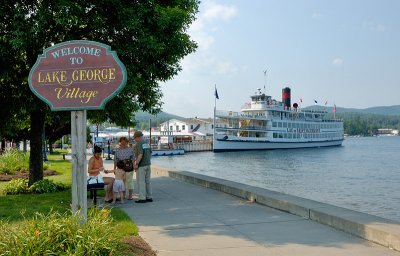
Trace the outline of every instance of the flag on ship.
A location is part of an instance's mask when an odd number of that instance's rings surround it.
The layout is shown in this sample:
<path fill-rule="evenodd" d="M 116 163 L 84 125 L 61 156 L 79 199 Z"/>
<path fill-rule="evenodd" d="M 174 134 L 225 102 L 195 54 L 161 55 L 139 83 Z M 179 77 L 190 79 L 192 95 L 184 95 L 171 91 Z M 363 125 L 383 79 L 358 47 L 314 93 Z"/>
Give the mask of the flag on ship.
<path fill-rule="evenodd" d="M 218 99 L 219 99 L 218 93 L 216 87 L 215 89 L 215 98 Z"/>
<path fill-rule="evenodd" d="M 334 104 L 332 112 L 335 113 L 336 113 L 336 105 Z"/>
<path fill-rule="evenodd" d="M 317 100 L 314 100 L 315 104 L 319 103 L 317 101 Z"/>

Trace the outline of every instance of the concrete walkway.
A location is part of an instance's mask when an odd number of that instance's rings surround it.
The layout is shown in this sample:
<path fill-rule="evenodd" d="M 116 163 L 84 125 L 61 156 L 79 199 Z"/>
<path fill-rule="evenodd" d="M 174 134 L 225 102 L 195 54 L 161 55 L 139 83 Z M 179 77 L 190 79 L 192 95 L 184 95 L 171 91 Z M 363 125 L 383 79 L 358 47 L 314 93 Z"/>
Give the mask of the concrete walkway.
<path fill-rule="evenodd" d="M 131 201 L 116 206 L 125 210 L 139 227 L 139 233 L 159 255 L 173 256 L 206 255 L 321 255 L 327 256 L 332 255 L 363 255 L 387 255 L 400 256 L 400 252 L 394 251 L 310 220 L 254 203 L 217 191 L 178 181 L 168 177 L 154 177 L 152 180 L 154 199 L 153 203 L 138 204 Z"/>

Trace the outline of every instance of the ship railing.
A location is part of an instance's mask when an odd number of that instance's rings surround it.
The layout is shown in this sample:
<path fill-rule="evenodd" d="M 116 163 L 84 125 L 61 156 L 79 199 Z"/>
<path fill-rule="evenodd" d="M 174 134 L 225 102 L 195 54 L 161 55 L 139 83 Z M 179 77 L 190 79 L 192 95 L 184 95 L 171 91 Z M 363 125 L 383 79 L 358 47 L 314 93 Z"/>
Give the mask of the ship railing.
<path fill-rule="evenodd" d="M 265 119 L 266 117 L 266 115 L 264 114 L 254 114 L 242 113 L 238 115 L 241 117 L 247 118 L 246 117 L 250 118 L 261 119 Z"/>
<path fill-rule="evenodd" d="M 217 125 L 216 123 L 215 128 L 218 129 L 238 129 L 241 128 L 237 125 L 238 126 L 226 125 Z"/>
<path fill-rule="evenodd" d="M 321 121 L 323 122 L 343 122 L 343 119 L 325 119 L 323 120 Z"/>
<path fill-rule="evenodd" d="M 215 114 L 217 115 L 215 116 L 231 116 L 235 117 L 239 116 L 239 113 L 234 111 L 217 110 L 216 110 Z"/>
<path fill-rule="evenodd" d="M 217 125 L 216 123 L 215 127 L 216 129 L 221 130 L 235 129 L 246 130 L 251 130 L 262 131 L 266 130 L 266 126 L 247 126 L 239 127 L 241 126 L 223 125 Z"/>
<path fill-rule="evenodd" d="M 256 114 L 242 113 L 231 111 L 222 111 L 218 110 L 217 112 L 216 110 L 216 117 L 223 117 L 221 118 L 227 117 L 244 118 L 261 119 L 265 119 L 266 117 L 266 115 L 264 114 Z"/>
<path fill-rule="evenodd" d="M 302 112 L 305 113 L 314 113 L 325 114 L 329 113 L 325 110 L 320 110 L 306 109 L 302 109 Z"/>
<path fill-rule="evenodd" d="M 263 130 L 266 130 L 266 126 L 243 126 L 245 127 L 240 127 L 241 130 L 261 130 L 259 131 Z"/>
<path fill-rule="evenodd" d="M 256 103 L 246 103 L 243 105 L 241 107 L 242 110 L 258 110 L 273 109 L 282 108 L 282 105 L 274 103 L 270 104 L 269 104 L 266 102 L 258 102 Z"/>

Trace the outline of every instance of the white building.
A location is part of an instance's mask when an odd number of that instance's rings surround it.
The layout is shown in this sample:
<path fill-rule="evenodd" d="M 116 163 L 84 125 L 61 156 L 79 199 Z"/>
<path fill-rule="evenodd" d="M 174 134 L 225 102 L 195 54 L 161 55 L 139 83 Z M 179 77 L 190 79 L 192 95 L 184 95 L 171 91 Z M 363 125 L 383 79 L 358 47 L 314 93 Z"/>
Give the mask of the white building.
<path fill-rule="evenodd" d="M 212 119 L 187 118 L 182 120 L 174 119 L 169 120 L 165 122 L 160 125 L 160 133 L 165 134 L 168 132 L 172 133 L 172 135 L 176 137 L 181 136 L 188 136 L 192 137 L 192 140 L 206 140 L 208 136 L 212 136 L 213 132 L 213 126 Z"/>
<path fill-rule="evenodd" d="M 383 129 L 378 129 L 378 135 L 391 135 L 398 136 L 399 134 L 399 130 L 394 129 L 382 128 Z"/>

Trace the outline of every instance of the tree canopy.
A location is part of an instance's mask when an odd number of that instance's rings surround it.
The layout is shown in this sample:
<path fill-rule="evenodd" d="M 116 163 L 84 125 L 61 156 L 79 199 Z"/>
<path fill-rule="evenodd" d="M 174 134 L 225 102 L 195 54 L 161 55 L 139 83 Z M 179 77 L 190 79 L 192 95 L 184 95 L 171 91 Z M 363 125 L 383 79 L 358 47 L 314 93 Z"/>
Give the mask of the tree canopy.
<path fill-rule="evenodd" d="M 88 118 L 95 123 L 107 121 L 122 126 L 133 125 L 132 113 L 141 110 L 156 113 L 160 111 L 162 106 L 162 92 L 158 82 L 169 80 L 181 70 L 180 61 L 196 49 L 196 43 L 192 41 L 187 33 L 188 27 L 195 19 L 199 4 L 199 0 L 155 0 L 141 1 L 119 0 L 3 0 L 0 9 L 0 83 L 0 138 L 18 134 L 25 135 L 30 131 L 31 149 L 31 172 L 42 172 L 42 166 L 38 163 L 41 159 L 41 136 L 45 120 L 49 123 L 65 120 L 68 112 L 51 113 L 49 107 L 39 100 L 29 89 L 28 80 L 29 71 L 36 61 L 38 55 L 51 45 L 70 40 L 88 40 L 100 42 L 111 46 L 127 69 L 128 80 L 124 89 L 101 110 L 88 112 Z M 52 120 L 56 115 L 60 119 Z"/>

